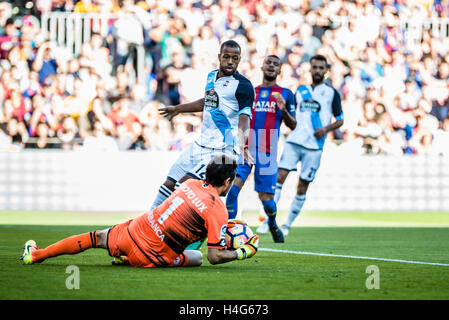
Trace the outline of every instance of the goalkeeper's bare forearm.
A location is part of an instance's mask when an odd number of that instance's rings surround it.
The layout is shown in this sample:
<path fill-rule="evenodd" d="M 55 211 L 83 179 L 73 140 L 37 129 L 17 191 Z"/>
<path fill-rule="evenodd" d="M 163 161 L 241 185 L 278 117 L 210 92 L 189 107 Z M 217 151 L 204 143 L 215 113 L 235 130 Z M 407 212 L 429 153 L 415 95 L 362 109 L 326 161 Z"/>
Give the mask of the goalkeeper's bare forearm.
<path fill-rule="evenodd" d="M 212 248 L 208 248 L 208 252 L 207 257 L 208 260 L 212 265 L 226 263 L 237 259 L 237 252 L 232 250 L 223 250 Z"/>

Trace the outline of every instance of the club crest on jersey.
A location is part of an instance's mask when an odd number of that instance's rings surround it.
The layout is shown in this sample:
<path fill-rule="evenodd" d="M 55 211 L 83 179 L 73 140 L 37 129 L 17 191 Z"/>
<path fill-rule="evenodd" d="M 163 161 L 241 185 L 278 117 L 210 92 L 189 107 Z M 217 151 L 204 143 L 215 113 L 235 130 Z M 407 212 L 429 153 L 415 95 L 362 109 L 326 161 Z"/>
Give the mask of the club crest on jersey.
<path fill-rule="evenodd" d="M 321 110 L 321 106 L 320 103 L 312 99 L 308 99 L 310 100 L 302 101 L 300 104 L 300 111 L 303 112 L 307 111 L 312 112 L 318 112 Z"/>
<path fill-rule="evenodd" d="M 261 98 L 265 98 L 268 97 L 269 93 L 269 91 L 265 90 L 264 90 L 260 92 L 260 96 Z"/>
<path fill-rule="evenodd" d="M 205 107 L 218 108 L 219 104 L 219 99 L 218 95 L 214 89 L 215 88 L 210 88 L 212 89 L 207 90 L 205 95 L 204 104 L 205 102 Z"/>
<path fill-rule="evenodd" d="M 220 229 L 220 239 L 225 240 L 225 236 L 227 228 L 227 224 L 223 225 L 222 225 Z"/>

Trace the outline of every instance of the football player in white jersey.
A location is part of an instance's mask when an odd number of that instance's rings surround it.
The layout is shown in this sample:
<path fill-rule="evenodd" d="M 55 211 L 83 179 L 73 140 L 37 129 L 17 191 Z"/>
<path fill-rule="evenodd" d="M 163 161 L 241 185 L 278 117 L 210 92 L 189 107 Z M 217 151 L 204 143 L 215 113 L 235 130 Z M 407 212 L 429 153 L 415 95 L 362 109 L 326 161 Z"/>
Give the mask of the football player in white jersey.
<path fill-rule="evenodd" d="M 182 153 L 178 159 L 171 168 L 165 182 L 161 186 L 152 207 L 156 207 L 168 198 L 178 185 L 190 178 L 203 179 L 207 165 L 214 156 L 222 152 L 237 159 L 237 154 L 242 154 L 242 158 L 252 163 L 252 158 L 245 143 L 249 132 L 250 119 L 252 115 L 252 107 L 255 95 L 254 89 L 250 81 L 236 71 L 241 58 L 241 49 L 238 43 L 232 40 L 223 42 L 218 55 L 219 63 L 219 69 L 208 73 L 204 97 L 193 102 L 160 108 L 160 112 L 170 120 L 177 115 L 181 113 L 203 112 L 201 136 L 186 149 Z"/>
<path fill-rule="evenodd" d="M 310 58 L 312 79 L 312 84 L 299 86 L 296 93 L 296 105 L 297 103 L 296 115 L 297 127 L 288 135 L 279 164 L 279 166 L 275 196 L 275 203 L 279 201 L 283 184 L 291 170 L 297 170 L 298 162 L 301 162 L 301 167 L 297 189 L 297 193 L 292 203 L 287 219 L 281 227 L 285 237 L 288 233 L 291 225 L 300 212 L 306 199 L 306 193 L 309 185 L 314 179 L 317 171 L 320 165 L 320 161 L 325 140 L 328 133 L 337 129 L 343 125 L 343 115 L 340 96 L 338 92 L 331 86 L 324 82 L 325 75 L 328 71 L 328 64 L 326 58 L 321 55 L 317 55 Z"/>

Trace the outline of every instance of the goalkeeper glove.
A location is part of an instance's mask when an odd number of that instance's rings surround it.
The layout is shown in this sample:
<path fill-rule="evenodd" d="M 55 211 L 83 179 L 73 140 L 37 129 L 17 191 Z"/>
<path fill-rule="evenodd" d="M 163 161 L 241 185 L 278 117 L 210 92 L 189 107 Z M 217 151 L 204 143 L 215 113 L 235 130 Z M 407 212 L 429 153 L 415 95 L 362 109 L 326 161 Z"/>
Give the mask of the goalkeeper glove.
<path fill-rule="evenodd" d="M 259 243 L 259 235 L 255 235 L 249 239 L 243 246 L 237 249 L 236 248 L 237 255 L 237 259 L 240 260 L 246 259 L 250 258 L 255 255 L 258 249 Z"/>

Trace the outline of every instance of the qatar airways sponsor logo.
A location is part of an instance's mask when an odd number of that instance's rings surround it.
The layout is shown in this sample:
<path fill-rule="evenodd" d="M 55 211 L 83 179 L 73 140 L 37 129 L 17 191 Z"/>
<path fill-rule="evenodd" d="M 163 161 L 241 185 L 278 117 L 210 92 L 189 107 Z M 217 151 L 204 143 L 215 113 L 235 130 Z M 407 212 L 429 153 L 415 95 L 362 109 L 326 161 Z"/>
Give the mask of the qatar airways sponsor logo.
<path fill-rule="evenodd" d="M 207 207 L 204 203 L 193 191 L 188 185 L 184 184 L 180 186 L 181 190 L 181 191 L 185 193 L 186 196 L 191 202 L 199 211 L 203 213 L 203 211 L 207 209 Z"/>
<path fill-rule="evenodd" d="M 256 112 L 266 112 L 275 113 L 276 111 L 276 102 L 274 101 L 258 101 L 254 103 L 253 108 Z"/>

